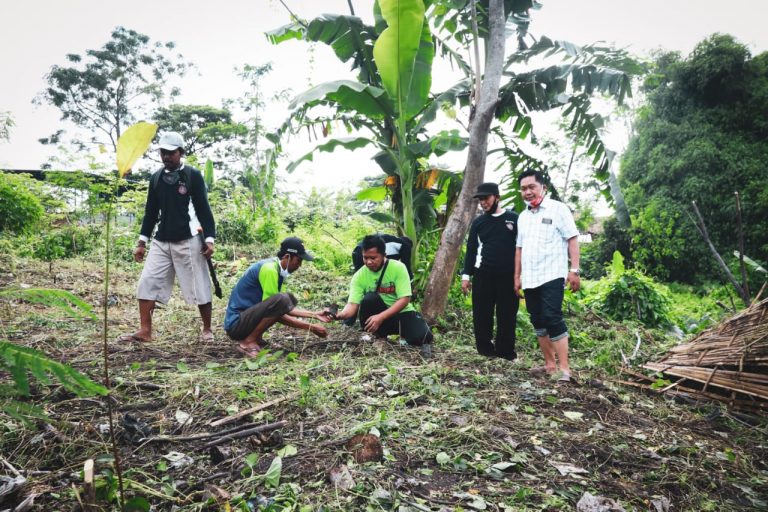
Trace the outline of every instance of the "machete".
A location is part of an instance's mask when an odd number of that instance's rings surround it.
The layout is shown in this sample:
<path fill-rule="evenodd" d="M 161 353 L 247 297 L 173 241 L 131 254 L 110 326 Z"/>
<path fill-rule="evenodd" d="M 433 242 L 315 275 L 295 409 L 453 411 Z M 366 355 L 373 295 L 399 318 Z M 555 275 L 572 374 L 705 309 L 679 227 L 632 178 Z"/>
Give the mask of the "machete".
<path fill-rule="evenodd" d="M 223 295 L 222 296 L 222 291 L 218 280 L 215 271 L 211 258 L 206 258 L 207 264 L 209 271 L 210 276 L 214 286 L 214 292 L 216 296 L 221 299 Z M 198 228 L 198 235 L 201 241 L 204 250 L 206 246 L 205 237 L 204 237 L 202 228 Z"/>

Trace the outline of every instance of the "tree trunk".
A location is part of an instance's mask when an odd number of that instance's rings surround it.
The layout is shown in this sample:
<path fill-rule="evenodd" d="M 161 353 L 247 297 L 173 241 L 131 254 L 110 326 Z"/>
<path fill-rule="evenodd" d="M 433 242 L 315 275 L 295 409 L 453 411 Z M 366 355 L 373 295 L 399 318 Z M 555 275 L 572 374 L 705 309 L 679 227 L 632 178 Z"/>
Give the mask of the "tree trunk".
<path fill-rule="evenodd" d="M 490 0 L 489 11 L 489 34 L 485 64 L 485 71 L 480 90 L 476 92 L 478 99 L 473 117 L 470 122 L 468 155 L 462 188 L 456 204 L 447 221 L 426 287 L 422 307 L 422 314 L 429 323 L 433 323 L 444 312 L 450 287 L 453 280 L 456 266 L 465 235 L 477 206 L 476 200 L 472 197 L 477 187 L 483 180 L 486 160 L 489 130 L 498 100 L 498 95 L 505 53 L 505 21 L 503 0 Z"/>
<path fill-rule="evenodd" d="M 631 226 L 631 220 L 617 176 L 614 172 L 613 167 L 614 157 L 611 156 L 609 167 L 609 175 L 608 179 L 609 189 L 615 205 L 615 213 L 620 226 L 624 229 L 629 229 Z"/>

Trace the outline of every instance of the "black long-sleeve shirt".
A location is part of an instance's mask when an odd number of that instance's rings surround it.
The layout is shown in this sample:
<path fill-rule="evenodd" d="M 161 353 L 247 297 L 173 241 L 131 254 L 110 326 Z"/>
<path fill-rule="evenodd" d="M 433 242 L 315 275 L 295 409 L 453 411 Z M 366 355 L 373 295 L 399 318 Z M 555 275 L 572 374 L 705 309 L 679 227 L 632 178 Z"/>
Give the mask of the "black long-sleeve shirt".
<path fill-rule="evenodd" d="M 174 242 L 188 239 L 195 235 L 191 230 L 189 209 L 190 199 L 196 216 L 203 229 L 203 233 L 206 238 L 215 236 L 215 222 L 208 201 L 205 183 L 200 170 L 190 167 L 190 184 L 185 183 L 186 175 L 182 167 L 179 171 L 181 180 L 171 186 L 163 180 L 161 175 L 157 180 L 150 178 L 144 217 L 140 234 L 150 238 L 153 230 L 159 219 L 159 225 L 154 238 L 161 241 Z M 160 173 L 165 172 L 164 168 L 160 169 Z"/>
<path fill-rule="evenodd" d="M 498 272 L 514 272 L 518 215 L 514 212 L 506 210 L 499 216 L 484 214 L 478 216 L 471 225 L 468 238 L 463 274 L 473 275 L 476 268 Z"/>

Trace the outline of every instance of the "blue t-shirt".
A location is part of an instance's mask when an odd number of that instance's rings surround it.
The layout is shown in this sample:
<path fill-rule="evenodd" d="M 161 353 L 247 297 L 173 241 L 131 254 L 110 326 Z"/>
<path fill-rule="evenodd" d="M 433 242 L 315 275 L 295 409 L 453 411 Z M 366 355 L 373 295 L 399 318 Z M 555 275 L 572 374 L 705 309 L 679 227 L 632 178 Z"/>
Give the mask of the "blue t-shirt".
<path fill-rule="evenodd" d="M 236 325 L 242 312 L 276 294 L 282 289 L 283 280 L 279 270 L 279 261 L 274 258 L 257 261 L 247 269 L 234 288 L 231 293 L 224 320 L 224 329 L 229 331 Z"/>

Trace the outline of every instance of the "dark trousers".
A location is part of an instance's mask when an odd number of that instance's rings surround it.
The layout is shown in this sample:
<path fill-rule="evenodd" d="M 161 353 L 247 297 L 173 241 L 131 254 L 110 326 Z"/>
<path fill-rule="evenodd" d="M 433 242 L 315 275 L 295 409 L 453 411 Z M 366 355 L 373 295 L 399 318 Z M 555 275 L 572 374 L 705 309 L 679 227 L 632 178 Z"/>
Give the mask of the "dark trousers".
<path fill-rule="evenodd" d="M 242 312 L 239 319 L 230 330 L 226 331 L 231 340 L 240 341 L 246 338 L 264 318 L 281 317 L 296 308 L 297 300 L 291 293 L 279 293 L 270 297 L 264 301 L 258 303 Z"/>
<path fill-rule="evenodd" d="M 414 311 L 401 312 L 385 321 L 374 335 L 382 337 L 389 335 L 396 334 L 400 335 L 408 344 L 417 346 L 432 343 L 433 339 L 433 335 L 429 327 L 420 314 Z M 388 308 L 380 296 L 376 293 L 368 293 L 362 298 L 359 308 L 359 314 L 360 324 L 363 329 L 365 328 L 365 323 L 369 317 L 381 313 Z"/>
<path fill-rule="evenodd" d="M 474 332 L 478 353 L 488 356 L 496 356 L 512 359 L 516 358 L 515 344 L 516 340 L 516 318 L 519 306 L 519 299 L 514 290 L 514 272 L 494 272 L 477 269 L 473 277 L 472 285 L 473 319 Z M 495 347 L 493 341 L 494 316 L 496 320 L 496 326 Z"/>
<path fill-rule="evenodd" d="M 560 278 L 548 282 L 538 287 L 524 290 L 526 304 L 532 323 L 537 335 L 541 337 L 548 336 L 554 341 L 568 335 L 567 327 L 562 315 L 562 305 L 564 297 L 564 279 Z"/>

